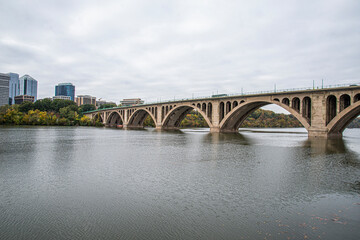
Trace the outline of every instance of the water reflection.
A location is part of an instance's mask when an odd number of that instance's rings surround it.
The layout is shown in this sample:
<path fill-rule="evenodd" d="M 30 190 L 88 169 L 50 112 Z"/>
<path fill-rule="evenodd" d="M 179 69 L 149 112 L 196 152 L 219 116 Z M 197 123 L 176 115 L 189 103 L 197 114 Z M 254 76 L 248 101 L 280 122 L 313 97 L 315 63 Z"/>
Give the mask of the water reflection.
<path fill-rule="evenodd" d="M 339 154 L 343 155 L 341 156 L 343 157 L 339 158 L 339 163 L 347 165 L 355 166 L 359 166 L 359 155 L 355 152 L 348 148 L 348 146 L 347 142 L 342 139 L 319 139 L 309 138 L 308 140 L 304 142 L 303 147 L 310 149 L 310 154 L 312 157 L 324 155 Z"/>
<path fill-rule="evenodd" d="M 358 205 L 353 204 L 359 202 L 359 181 L 360 171 L 358 155 L 354 149 L 358 148 L 358 131 L 344 140 L 307 139 L 306 135 L 292 134 L 288 130 L 273 132 L 246 132 L 233 134 L 209 133 L 200 129 L 184 129 L 180 131 L 158 131 L 150 129 L 143 131 L 120 131 L 116 129 L 94 128 L 72 128 L 48 127 L 19 131 L 15 128 L 8 130 L 0 129 L 0 210 L 0 239 L 54 239 L 62 237 L 68 239 L 239 239 L 288 239 L 303 239 L 306 232 L 308 239 L 317 239 L 320 232 L 323 239 L 357 239 L 360 233 L 357 227 L 360 223 Z M 19 148 L 18 142 L 22 142 L 23 149 Z M 345 221 L 350 224 L 340 224 Z M 339 214 L 334 218 L 333 213 Z"/>
<path fill-rule="evenodd" d="M 222 143 L 227 143 L 231 142 L 232 144 L 247 145 L 251 145 L 251 140 L 240 133 L 209 133 L 205 135 L 204 136 L 204 142 L 207 143 L 217 144 Z"/>
<path fill-rule="evenodd" d="M 333 139 L 313 138 L 308 138 L 304 143 L 303 147 L 307 148 L 311 148 L 313 155 L 322 154 L 345 153 L 349 151 L 348 150 L 343 140 L 344 139 Z"/>

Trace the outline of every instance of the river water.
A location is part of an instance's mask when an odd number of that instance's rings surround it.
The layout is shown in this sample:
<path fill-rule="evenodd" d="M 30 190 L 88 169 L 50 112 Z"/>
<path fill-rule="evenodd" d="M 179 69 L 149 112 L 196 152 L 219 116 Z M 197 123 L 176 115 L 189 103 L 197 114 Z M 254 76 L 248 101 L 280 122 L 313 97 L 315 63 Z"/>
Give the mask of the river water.
<path fill-rule="evenodd" d="M 343 140 L 325 141 L 309 141 L 305 129 L 242 129 L 239 134 L 210 134 L 207 129 L 187 129 L 177 132 L 159 132 L 152 129 L 140 130 L 122 130 L 106 128 L 80 127 L 0 127 L 0 239 L 360 239 L 360 129 L 346 129 Z"/>

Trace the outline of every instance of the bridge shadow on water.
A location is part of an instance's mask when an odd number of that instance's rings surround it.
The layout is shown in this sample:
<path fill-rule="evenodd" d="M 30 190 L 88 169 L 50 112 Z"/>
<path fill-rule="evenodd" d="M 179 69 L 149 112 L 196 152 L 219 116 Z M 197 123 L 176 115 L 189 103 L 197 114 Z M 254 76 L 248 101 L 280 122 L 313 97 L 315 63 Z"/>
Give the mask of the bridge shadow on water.
<path fill-rule="evenodd" d="M 252 141 L 248 138 L 243 135 L 244 134 L 238 133 L 207 133 L 204 137 L 204 141 L 209 143 L 216 144 L 225 144 L 227 143 L 243 145 L 252 145 Z"/>
<path fill-rule="evenodd" d="M 303 147 L 309 149 L 312 157 L 324 155 L 332 155 L 337 154 L 342 155 L 341 159 L 339 163 L 342 164 L 351 166 L 356 167 L 360 167 L 359 156 L 358 154 L 349 148 L 347 143 L 344 139 L 338 138 L 340 139 L 327 139 L 309 138 L 303 143 Z"/>

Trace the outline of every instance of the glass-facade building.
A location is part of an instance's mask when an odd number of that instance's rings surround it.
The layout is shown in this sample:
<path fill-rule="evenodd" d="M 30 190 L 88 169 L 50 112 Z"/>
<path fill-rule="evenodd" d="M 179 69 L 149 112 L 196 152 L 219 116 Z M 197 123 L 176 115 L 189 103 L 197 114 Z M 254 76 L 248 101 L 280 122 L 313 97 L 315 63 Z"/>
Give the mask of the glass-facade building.
<path fill-rule="evenodd" d="M 34 96 L 34 99 L 36 102 L 37 98 L 37 89 L 38 83 L 35 79 L 28 75 L 25 75 L 20 78 L 20 93 L 18 94 L 23 95 Z"/>
<path fill-rule="evenodd" d="M 76 100 L 75 99 L 75 86 L 73 84 L 69 83 L 61 83 L 56 86 L 55 87 L 55 96 L 69 96 L 72 101 Z"/>
<path fill-rule="evenodd" d="M 10 105 L 15 104 L 15 96 L 21 95 L 20 94 L 20 85 L 19 74 L 15 73 L 8 73 L 9 77 L 10 75 L 9 88 L 9 103 Z"/>

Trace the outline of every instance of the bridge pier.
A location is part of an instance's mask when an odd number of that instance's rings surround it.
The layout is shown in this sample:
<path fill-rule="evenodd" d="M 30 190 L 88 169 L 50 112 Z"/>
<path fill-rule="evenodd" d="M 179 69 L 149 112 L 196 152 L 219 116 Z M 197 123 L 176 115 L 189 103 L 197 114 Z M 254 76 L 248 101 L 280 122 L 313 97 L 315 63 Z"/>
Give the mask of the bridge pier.
<path fill-rule="evenodd" d="M 321 128 L 323 129 L 315 128 L 311 128 L 309 129 L 308 130 L 308 137 L 311 138 L 330 138 L 328 139 L 342 138 L 342 133 L 340 132 L 333 132 L 329 133 L 327 128 Z"/>
<path fill-rule="evenodd" d="M 210 127 L 210 132 L 213 133 L 217 133 L 221 132 L 221 131 L 220 127 Z"/>

